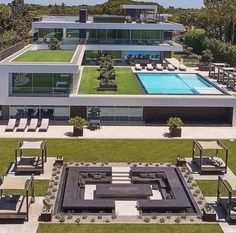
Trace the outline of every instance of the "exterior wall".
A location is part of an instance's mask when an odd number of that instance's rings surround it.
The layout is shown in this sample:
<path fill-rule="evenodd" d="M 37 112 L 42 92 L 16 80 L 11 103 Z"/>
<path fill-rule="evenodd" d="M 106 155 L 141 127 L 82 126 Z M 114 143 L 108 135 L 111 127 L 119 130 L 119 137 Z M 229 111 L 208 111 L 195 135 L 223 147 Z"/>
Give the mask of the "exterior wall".
<path fill-rule="evenodd" d="M 9 118 L 9 106 L 4 106 L 6 105 L 2 106 L 2 120 L 8 120 Z"/>
<path fill-rule="evenodd" d="M 145 122 L 150 123 L 154 122 L 157 123 L 166 123 L 169 117 L 179 117 L 183 120 L 185 124 L 191 123 L 206 124 L 232 124 L 232 122 L 233 108 L 219 107 L 218 108 L 214 107 L 144 107 L 143 110 L 143 117 Z"/>
<path fill-rule="evenodd" d="M 86 119 L 87 115 L 87 107 L 85 106 L 71 106 L 70 109 L 70 117 L 71 117 L 79 116 Z"/>

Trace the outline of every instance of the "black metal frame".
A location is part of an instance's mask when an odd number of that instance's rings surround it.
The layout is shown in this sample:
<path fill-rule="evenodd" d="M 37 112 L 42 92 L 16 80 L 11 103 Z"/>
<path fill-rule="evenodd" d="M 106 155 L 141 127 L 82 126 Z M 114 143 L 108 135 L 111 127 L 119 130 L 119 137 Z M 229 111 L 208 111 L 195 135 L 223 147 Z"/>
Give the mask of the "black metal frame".
<path fill-rule="evenodd" d="M 207 169 L 202 170 L 202 162 L 203 152 L 204 150 L 200 144 L 195 140 L 193 140 L 192 153 L 192 162 L 194 162 L 198 165 L 199 174 L 200 173 L 205 172 L 207 172 Z M 228 161 L 228 149 L 218 140 L 217 139 L 217 144 L 222 147 L 225 151 L 225 166 L 223 167 L 221 167 L 222 172 L 223 172 L 227 173 Z M 199 150 L 200 154 L 199 156 L 200 160 L 199 164 L 195 161 L 196 153 L 195 155 L 196 147 Z M 211 169 L 209 172 L 219 172 L 219 169 L 215 169 L 215 171 Z M 216 149 L 216 156 L 217 158 L 219 154 L 219 150 L 217 149 Z"/>
<path fill-rule="evenodd" d="M 45 140 L 42 142 L 41 149 L 40 147 L 41 153 L 41 158 L 42 164 L 41 169 L 41 173 L 44 173 L 44 163 L 47 162 L 47 143 Z M 17 168 L 18 164 L 17 160 L 18 156 L 20 159 L 20 161 L 23 155 L 23 150 L 28 150 L 26 149 L 20 149 L 23 144 L 23 140 L 21 140 L 18 144 L 15 150 L 15 170 L 17 173 Z M 27 172 L 30 170 L 26 169 L 25 168 L 25 172 Z M 32 150 L 38 150 L 40 149 L 29 149 Z"/>

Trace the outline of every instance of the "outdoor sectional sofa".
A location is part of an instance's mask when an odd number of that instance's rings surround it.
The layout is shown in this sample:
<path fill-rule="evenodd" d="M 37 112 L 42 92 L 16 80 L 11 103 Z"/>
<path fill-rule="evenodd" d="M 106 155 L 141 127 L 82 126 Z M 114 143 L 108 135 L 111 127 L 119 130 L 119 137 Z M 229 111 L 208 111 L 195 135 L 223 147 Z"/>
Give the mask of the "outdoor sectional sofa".
<path fill-rule="evenodd" d="M 85 184 L 95 184 L 103 182 L 104 183 L 111 183 L 111 178 L 112 172 L 111 167 L 71 167 L 67 169 L 67 177 L 65 185 L 64 196 L 62 206 L 63 211 L 72 211 L 78 212 L 89 211 L 96 212 L 100 211 L 111 212 L 115 210 L 115 201 L 113 200 L 96 199 L 92 200 L 84 200 Z"/>
<path fill-rule="evenodd" d="M 140 211 L 145 212 L 167 212 L 175 211 L 180 212 L 187 211 L 192 208 L 197 209 L 196 202 L 194 206 L 193 198 L 191 201 L 191 196 L 187 194 L 184 186 L 183 179 L 178 168 L 168 167 L 132 167 L 130 173 L 131 181 L 136 183 L 149 183 L 156 184 L 162 195 L 163 200 L 139 200 L 137 203 L 137 207 Z"/>

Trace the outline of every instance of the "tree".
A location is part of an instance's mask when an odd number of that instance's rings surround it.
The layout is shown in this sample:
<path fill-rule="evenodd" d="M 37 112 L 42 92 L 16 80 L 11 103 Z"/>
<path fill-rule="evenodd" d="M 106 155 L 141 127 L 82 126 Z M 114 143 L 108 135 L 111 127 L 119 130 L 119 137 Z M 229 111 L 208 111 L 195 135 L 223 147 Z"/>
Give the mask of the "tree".
<path fill-rule="evenodd" d="M 59 41 L 55 38 L 51 37 L 49 41 L 48 46 L 50 50 L 60 50 L 61 48 Z"/>
<path fill-rule="evenodd" d="M 205 30 L 201 29 L 196 29 L 194 30 L 188 30 L 184 36 L 184 40 L 185 44 L 189 47 L 192 47 L 194 53 L 198 54 L 202 54 L 201 53 L 203 49 L 203 45 L 206 35 L 206 34 Z"/>
<path fill-rule="evenodd" d="M 200 58 L 201 62 L 203 62 L 204 64 L 208 64 L 214 60 L 214 58 L 212 53 L 208 48 L 207 50 L 203 50 L 201 54 L 201 60 Z"/>

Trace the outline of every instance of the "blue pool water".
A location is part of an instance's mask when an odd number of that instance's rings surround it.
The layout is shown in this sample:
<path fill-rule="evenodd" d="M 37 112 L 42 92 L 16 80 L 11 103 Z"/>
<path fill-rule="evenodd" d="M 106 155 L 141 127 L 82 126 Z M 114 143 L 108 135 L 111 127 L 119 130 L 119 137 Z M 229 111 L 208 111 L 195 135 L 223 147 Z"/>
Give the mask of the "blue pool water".
<path fill-rule="evenodd" d="M 187 74 L 165 73 L 137 73 L 139 79 L 141 83 L 145 89 L 148 94 L 185 94 L 189 95 L 210 94 L 222 94 L 221 92 L 210 83 L 206 80 L 200 76 L 196 74 Z"/>

